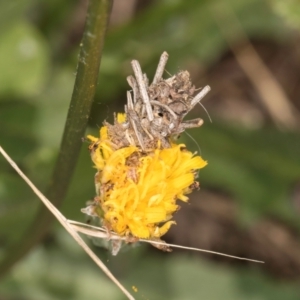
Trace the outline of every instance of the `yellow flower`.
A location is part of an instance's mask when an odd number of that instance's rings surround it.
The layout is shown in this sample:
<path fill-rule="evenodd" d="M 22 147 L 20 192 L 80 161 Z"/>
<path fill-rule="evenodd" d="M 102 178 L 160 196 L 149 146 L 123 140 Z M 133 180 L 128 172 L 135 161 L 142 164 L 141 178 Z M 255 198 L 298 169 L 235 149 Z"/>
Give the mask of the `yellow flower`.
<path fill-rule="evenodd" d="M 134 75 L 126 78 L 131 88 L 127 93 L 127 102 L 124 108 L 125 113 L 114 115 L 114 122 L 111 124 L 105 121 L 103 126 L 100 130 L 100 137 L 87 136 L 91 142 L 89 149 L 97 172 L 95 176 L 96 195 L 93 204 L 81 211 L 90 215 L 99 217 L 107 231 L 113 231 L 120 236 L 125 236 L 128 242 L 144 238 L 154 241 L 159 240 L 175 222 L 172 218 L 179 207 L 177 200 L 188 201 L 187 194 L 200 185 L 195 181 L 198 171 L 208 163 L 200 157 L 187 150 L 184 144 L 176 144 L 172 141 L 187 129 L 200 127 L 203 123 L 203 119 L 184 120 L 186 115 L 193 109 L 210 90 L 209 86 L 204 87 L 195 95 L 196 89 L 190 79 L 189 71 L 182 71 L 167 79 L 162 78 L 168 55 L 165 51 L 161 56 L 152 83 L 142 71 L 138 61 L 134 60 L 131 63 Z M 167 245 L 161 244 L 157 248 L 167 251 L 171 251 Z"/>
<path fill-rule="evenodd" d="M 112 142 L 107 125 L 100 128 L 100 139 L 89 135 L 91 157 L 98 171 L 95 177 L 97 193 L 95 205 L 101 208 L 101 217 L 98 210 L 94 210 L 98 216 L 102 218 L 105 226 L 119 235 L 153 239 L 159 238 L 166 233 L 174 222 L 171 217 L 178 209 L 177 200 L 188 201 L 187 195 L 194 188 L 198 186 L 195 180 L 198 171 L 208 163 L 199 156 L 193 154 L 187 150 L 184 144 L 178 144 L 170 143 L 170 148 L 163 148 L 158 140 L 156 148 L 145 151 L 134 145 L 125 146 L 120 148 Z M 118 113 L 117 120 L 120 124 L 125 122 L 126 115 Z"/>

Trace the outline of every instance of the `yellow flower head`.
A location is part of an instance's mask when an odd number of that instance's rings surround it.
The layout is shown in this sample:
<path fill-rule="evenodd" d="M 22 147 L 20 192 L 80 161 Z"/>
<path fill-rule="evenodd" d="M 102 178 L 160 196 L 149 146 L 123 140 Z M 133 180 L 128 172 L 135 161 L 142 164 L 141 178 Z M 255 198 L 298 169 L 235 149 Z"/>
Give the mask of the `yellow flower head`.
<path fill-rule="evenodd" d="M 127 92 L 127 103 L 125 107 L 125 113 L 115 115 L 113 124 L 105 122 L 101 129 L 99 137 L 87 136 L 91 143 L 89 147 L 91 157 L 97 171 L 95 176 L 96 196 L 92 205 L 82 211 L 91 215 L 99 217 L 108 231 L 112 230 L 120 236 L 124 236 L 135 239 L 144 238 L 152 240 L 157 240 L 168 231 L 171 225 L 176 223 L 172 219 L 174 214 L 179 208 L 177 200 L 186 202 L 189 198 L 185 196 L 200 185 L 195 180 L 199 169 L 203 168 L 207 163 L 199 156 L 193 154 L 187 150 L 184 144 L 175 144 L 172 140 L 189 128 L 200 127 L 204 121 L 198 119 L 182 121 L 186 115 L 204 96 L 209 90 L 208 85 L 194 97 L 195 88 L 190 81 L 190 76 L 187 71 L 183 71 L 165 80 L 161 78 L 167 57 L 167 53 L 163 53 L 152 83 L 150 85 L 148 80 L 141 70 L 137 61 L 132 61 L 135 78 L 131 76 L 127 78 L 133 92 Z M 166 247 L 160 248 L 167 251 Z"/>
<path fill-rule="evenodd" d="M 98 188 L 96 201 L 103 211 L 104 224 L 119 235 L 128 235 L 140 238 L 158 238 L 165 234 L 174 222 L 171 215 L 178 210 L 177 200 L 188 201 L 187 195 L 196 185 L 194 180 L 198 170 L 208 164 L 199 156 L 195 156 L 187 150 L 184 144 L 172 144 L 171 148 L 163 149 L 158 141 L 157 148 L 144 152 L 137 147 L 132 145 L 115 150 L 109 137 L 106 125 L 100 129 L 100 139 L 88 135 L 92 143 L 90 147 L 92 159 L 98 171 L 96 175 L 96 184 Z"/>

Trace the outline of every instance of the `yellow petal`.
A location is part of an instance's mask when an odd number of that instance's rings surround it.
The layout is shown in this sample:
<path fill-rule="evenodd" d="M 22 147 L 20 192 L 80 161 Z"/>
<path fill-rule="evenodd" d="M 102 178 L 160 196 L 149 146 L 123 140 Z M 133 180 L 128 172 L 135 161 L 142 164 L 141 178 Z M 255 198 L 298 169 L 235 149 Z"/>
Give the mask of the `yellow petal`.
<path fill-rule="evenodd" d="M 124 113 L 118 113 L 117 116 L 117 122 L 120 124 L 125 122 L 126 120 L 126 114 Z"/>
<path fill-rule="evenodd" d="M 154 237 L 158 238 L 165 234 L 170 228 L 173 224 L 177 224 L 176 223 L 175 221 L 169 221 L 167 222 L 163 225 L 161 227 L 157 227 L 154 233 Z"/>

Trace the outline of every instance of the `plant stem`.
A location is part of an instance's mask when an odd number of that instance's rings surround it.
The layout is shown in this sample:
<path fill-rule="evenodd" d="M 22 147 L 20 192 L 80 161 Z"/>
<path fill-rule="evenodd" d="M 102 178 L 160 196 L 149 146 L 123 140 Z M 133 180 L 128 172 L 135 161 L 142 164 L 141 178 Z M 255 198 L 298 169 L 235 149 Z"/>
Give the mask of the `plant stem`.
<path fill-rule="evenodd" d="M 54 205 L 59 206 L 65 197 L 73 173 L 76 165 L 82 143 L 81 139 L 84 135 L 96 89 L 101 58 L 105 35 L 112 5 L 112 0 L 90 0 L 86 18 L 85 27 L 81 44 L 81 49 L 77 69 L 77 73 L 70 105 L 60 148 L 58 156 L 47 195 Z M 48 211 L 46 207 L 42 206 L 27 232 L 21 237 L 19 241 L 15 244 L 7 251 L 8 255 L 3 259 L 0 265 L 0 277 L 6 274 L 14 264 L 25 256 L 36 244 L 40 242 L 47 232 L 54 218 Z"/>

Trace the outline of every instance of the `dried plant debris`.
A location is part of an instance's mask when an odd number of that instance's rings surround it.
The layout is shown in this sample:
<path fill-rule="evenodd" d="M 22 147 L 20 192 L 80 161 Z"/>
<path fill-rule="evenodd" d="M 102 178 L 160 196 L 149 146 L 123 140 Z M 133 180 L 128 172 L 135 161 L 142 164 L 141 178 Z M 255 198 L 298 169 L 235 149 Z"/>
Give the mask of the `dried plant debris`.
<path fill-rule="evenodd" d="M 100 218 L 103 227 L 109 232 L 115 233 L 121 237 L 125 236 L 127 242 L 135 242 L 140 239 L 148 239 L 152 241 L 161 241 L 160 237 L 166 233 L 173 224 L 172 215 L 180 208 L 176 200 L 188 201 L 187 195 L 194 189 L 200 187 L 196 179 L 198 170 L 208 164 L 201 157 L 187 150 L 185 144 L 175 144 L 176 137 L 186 129 L 199 127 L 204 123 L 200 118 L 187 121 L 182 120 L 211 89 L 208 85 L 197 94 L 195 86 L 191 82 L 188 71 L 182 71 L 166 80 L 162 78 L 168 55 L 165 51 L 160 59 L 153 81 L 150 85 L 146 74 L 142 73 L 140 65 L 136 60 L 131 61 L 135 77 L 129 76 L 127 80 L 132 90 L 127 92 L 127 102 L 124 113 L 115 114 L 113 125 L 105 121 L 100 131 L 100 137 L 88 136 L 91 143 L 89 147 L 92 159 L 97 170 L 95 177 L 96 195 L 92 204 L 82 210 L 85 214 Z M 167 246 L 154 244 L 162 250 L 169 251 Z"/>
<path fill-rule="evenodd" d="M 182 120 L 209 91 L 211 87 L 207 86 L 194 96 L 196 90 L 194 85 L 190 82 L 190 76 L 188 71 L 182 71 L 166 80 L 162 79 L 162 74 L 167 61 L 168 56 L 165 51 L 161 57 L 153 82 L 149 87 L 148 83 L 149 81 L 146 75 L 142 73 L 139 63 L 135 60 L 131 62 L 136 77 L 130 76 L 126 79 L 133 90 L 127 92 L 127 104 L 125 108 L 126 117 L 125 121 L 120 124 L 115 116 L 114 126 L 104 121 L 104 125 L 108 127 L 108 133 L 111 138 L 113 143 L 119 148 L 131 145 L 135 145 L 139 147 L 144 151 L 155 148 L 159 140 L 163 148 L 170 148 L 170 138 L 178 135 L 187 129 L 199 127 L 203 124 L 203 120 L 199 118 L 187 121 Z"/>

